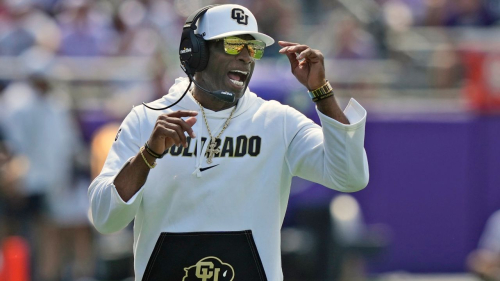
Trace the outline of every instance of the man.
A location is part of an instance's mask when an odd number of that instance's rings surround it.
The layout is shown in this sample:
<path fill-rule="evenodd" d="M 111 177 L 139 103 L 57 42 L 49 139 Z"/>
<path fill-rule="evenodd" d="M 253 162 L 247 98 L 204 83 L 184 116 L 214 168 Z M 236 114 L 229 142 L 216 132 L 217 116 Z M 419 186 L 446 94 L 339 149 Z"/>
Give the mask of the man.
<path fill-rule="evenodd" d="M 177 78 L 168 95 L 147 106 L 156 108 L 172 105 L 187 91 L 187 96 L 172 107 L 162 112 L 151 110 L 143 106 L 135 107 L 122 123 L 101 173 L 90 186 L 89 191 L 94 226 L 101 232 L 108 233 L 120 230 L 134 219 L 134 247 L 136 280 L 283 280 L 280 258 L 280 228 L 285 214 L 292 176 L 299 176 L 337 190 L 351 192 L 364 188 L 368 181 L 368 166 L 363 146 L 366 111 L 352 99 L 344 113 L 339 108 L 326 81 L 322 53 L 305 45 L 280 41 L 281 53 L 289 58 L 293 74 L 305 87 L 313 92 L 323 128 L 317 125 L 296 110 L 273 101 L 264 101 L 247 88 L 255 66 L 255 60 L 261 57 L 265 46 L 271 45 L 275 41 L 268 36 L 258 32 L 255 18 L 249 10 L 239 5 L 220 5 L 195 13 L 201 18 L 196 29 L 198 38 L 188 34 L 191 20 L 195 24 L 197 16 L 188 18 L 180 47 L 181 61 L 187 73 L 194 67 L 198 68 L 194 76 L 197 86 L 187 89 L 191 84 L 187 78 Z M 206 67 L 199 67 L 183 54 L 195 51 L 203 42 L 192 43 L 200 38 L 207 41 L 209 58 L 195 61 L 207 61 Z M 233 102 L 221 100 L 221 95 L 232 95 L 236 98 Z M 193 42 L 182 41 L 189 36 Z"/>

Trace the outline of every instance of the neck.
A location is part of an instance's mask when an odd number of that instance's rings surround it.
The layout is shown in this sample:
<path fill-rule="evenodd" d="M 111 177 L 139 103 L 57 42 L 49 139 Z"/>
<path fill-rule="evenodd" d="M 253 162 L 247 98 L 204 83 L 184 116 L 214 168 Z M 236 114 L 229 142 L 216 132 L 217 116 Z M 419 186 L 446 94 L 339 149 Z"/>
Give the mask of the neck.
<path fill-rule="evenodd" d="M 236 105 L 237 101 L 237 100 L 233 103 L 228 103 L 220 100 L 214 96 L 202 90 L 195 86 L 192 93 L 193 97 L 205 108 L 209 109 L 213 111 L 219 111 L 230 108 Z"/>

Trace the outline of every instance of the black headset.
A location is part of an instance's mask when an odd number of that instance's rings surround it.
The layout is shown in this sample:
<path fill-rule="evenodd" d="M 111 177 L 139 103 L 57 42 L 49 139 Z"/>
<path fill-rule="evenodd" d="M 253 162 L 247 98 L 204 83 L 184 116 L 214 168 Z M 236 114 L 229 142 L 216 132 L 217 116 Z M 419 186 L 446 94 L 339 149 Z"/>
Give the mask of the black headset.
<path fill-rule="evenodd" d="M 153 110 L 165 110 L 175 105 L 182 100 L 187 93 L 191 86 L 191 83 L 195 82 L 195 85 L 204 91 L 209 93 L 226 102 L 234 102 L 235 98 L 235 94 L 224 91 L 210 91 L 197 84 L 193 77 L 196 71 L 197 72 L 203 71 L 207 66 L 209 59 L 209 51 L 208 46 L 203 37 L 204 34 L 195 34 L 197 20 L 205 14 L 209 9 L 219 5 L 209 5 L 196 11 L 188 17 L 183 28 L 179 50 L 180 61 L 182 70 L 186 73 L 189 79 L 189 84 L 188 86 L 180 98 L 172 104 L 168 106 L 160 108 L 155 108 L 148 106 L 145 102 L 141 103 L 146 107 Z"/>
<path fill-rule="evenodd" d="M 204 70 L 208 64 L 209 56 L 209 52 L 207 44 L 203 37 L 204 34 L 195 34 L 195 30 L 197 29 L 196 23 L 198 19 L 202 17 L 209 9 L 219 5 L 209 5 L 198 10 L 191 14 L 187 19 L 183 28 L 179 50 L 181 66 L 188 76 Z"/>

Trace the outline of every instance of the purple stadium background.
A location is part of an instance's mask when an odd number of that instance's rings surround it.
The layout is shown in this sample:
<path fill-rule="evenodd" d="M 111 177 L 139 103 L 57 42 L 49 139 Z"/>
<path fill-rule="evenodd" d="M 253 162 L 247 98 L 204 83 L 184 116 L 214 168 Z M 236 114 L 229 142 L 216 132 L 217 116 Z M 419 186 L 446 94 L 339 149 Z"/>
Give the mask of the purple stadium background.
<path fill-rule="evenodd" d="M 488 216 L 500 207 L 500 190 L 497 185 L 500 180 L 500 149 L 496 140 L 500 139 L 500 118 L 491 116 L 457 115 L 442 115 L 438 116 L 375 117 L 369 118 L 366 131 L 366 146 L 370 167 L 370 183 L 366 189 L 353 195 L 360 203 L 366 224 L 383 224 L 389 229 L 390 243 L 386 251 L 376 258 L 369 260 L 370 271 L 377 272 L 395 271 L 424 272 L 465 272 L 465 258 L 475 248 Z M 307 202 L 313 204 L 324 204 L 326 209 L 330 200 L 339 193 L 316 185 L 309 190 L 291 198 L 289 211 L 293 211 L 294 206 Z"/>

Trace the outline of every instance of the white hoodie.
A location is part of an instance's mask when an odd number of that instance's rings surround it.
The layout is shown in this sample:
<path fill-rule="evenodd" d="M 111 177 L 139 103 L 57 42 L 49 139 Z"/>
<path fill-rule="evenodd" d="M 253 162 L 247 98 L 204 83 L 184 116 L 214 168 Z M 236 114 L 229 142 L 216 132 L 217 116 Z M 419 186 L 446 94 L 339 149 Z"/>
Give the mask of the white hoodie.
<path fill-rule="evenodd" d="M 351 124 L 344 125 L 318 111 L 322 128 L 295 109 L 275 101 L 265 101 L 248 89 L 239 101 L 229 125 L 222 135 L 221 156 L 213 158 L 213 164 L 207 164 L 205 154 L 209 141 L 202 142 L 202 138 L 209 139 L 208 132 L 199 107 L 190 93 L 174 107 L 163 111 L 154 111 L 141 106 L 134 107 L 123 122 L 100 175 L 90 184 L 89 193 L 93 223 L 99 232 L 106 233 L 115 232 L 125 227 L 135 218 L 134 234 L 135 280 L 141 280 L 158 237 L 163 232 L 190 232 L 251 230 L 268 280 L 282 280 L 280 244 L 280 229 L 286 212 L 292 176 L 297 176 L 343 192 L 354 192 L 362 189 L 367 185 L 369 176 L 367 159 L 364 147 L 366 111 L 352 98 L 344 112 Z M 193 128 L 197 138 L 189 141 L 189 148 L 185 149 L 174 147 L 161 159 L 157 159 L 157 167 L 151 170 L 145 184 L 128 202 L 124 202 L 118 194 L 113 183 L 114 179 L 128 160 L 135 156 L 150 136 L 158 115 L 178 110 L 194 110 L 199 112 Z M 176 101 L 189 84 L 188 78 L 178 78 L 167 95 L 149 105 L 155 107 L 163 107 Z M 205 109 L 206 116 L 213 135 L 217 136 L 233 108 L 216 112 Z"/>

